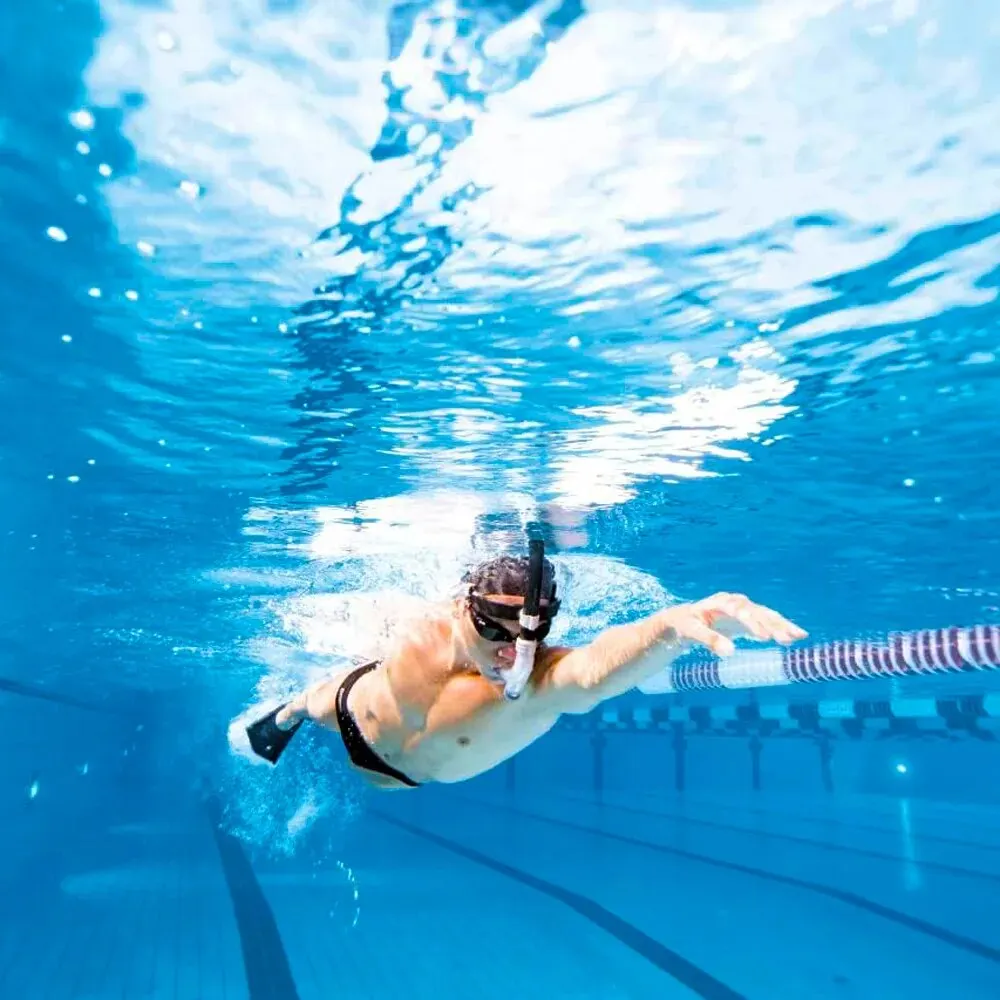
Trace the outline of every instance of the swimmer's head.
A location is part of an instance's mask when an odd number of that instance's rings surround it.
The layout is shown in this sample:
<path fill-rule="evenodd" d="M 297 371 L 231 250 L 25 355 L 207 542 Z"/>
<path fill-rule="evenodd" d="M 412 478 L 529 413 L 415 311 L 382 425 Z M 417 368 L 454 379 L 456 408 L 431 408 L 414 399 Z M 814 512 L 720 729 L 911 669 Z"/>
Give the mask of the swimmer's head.
<path fill-rule="evenodd" d="M 529 557 L 503 555 L 477 566 L 465 574 L 462 581 L 467 587 L 463 604 L 462 631 L 470 656 L 487 675 L 499 680 L 503 676 L 500 672 L 514 665 L 516 654 L 515 642 L 521 630 L 519 618 L 530 579 Z M 552 619 L 558 611 L 554 567 L 549 560 L 543 558 L 539 613 L 541 621 L 535 635 L 540 642 L 550 631 Z"/>
<path fill-rule="evenodd" d="M 467 572 L 462 579 L 469 595 L 492 595 L 510 598 L 515 597 L 523 600 L 528 588 L 530 570 L 528 556 L 501 555 L 481 564 Z M 543 605 L 547 602 L 555 600 L 556 592 L 555 572 L 553 564 L 547 558 L 542 560 L 542 581 L 541 594 Z"/>

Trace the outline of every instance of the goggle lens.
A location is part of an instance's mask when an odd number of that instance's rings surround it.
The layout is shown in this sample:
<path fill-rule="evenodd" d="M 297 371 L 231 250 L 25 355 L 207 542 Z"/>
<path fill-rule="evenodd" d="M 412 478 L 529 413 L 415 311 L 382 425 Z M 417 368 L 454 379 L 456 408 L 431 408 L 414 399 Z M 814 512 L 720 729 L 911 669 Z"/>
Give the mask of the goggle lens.
<path fill-rule="evenodd" d="M 489 642 L 513 642 L 517 637 L 519 630 L 513 634 L 506 628 L 482 617 L 474 605 L 470 605 L 470 613 L 473 625 L 480 637 Z M 550 632 L 552 623 L 551 618 L 546 618 L 539 622 L 538 628 L 534 631 L 535 639 L 539 641 L 545 638 Z"/>

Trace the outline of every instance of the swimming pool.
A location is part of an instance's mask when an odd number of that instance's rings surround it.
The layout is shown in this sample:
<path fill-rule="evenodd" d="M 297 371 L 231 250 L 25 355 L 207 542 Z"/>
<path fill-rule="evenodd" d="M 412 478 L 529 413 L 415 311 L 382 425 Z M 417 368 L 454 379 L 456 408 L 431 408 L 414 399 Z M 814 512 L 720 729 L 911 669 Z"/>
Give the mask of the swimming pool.
<path fill-rule="evenodd" d="M 1000 640 L 997 281 L 1000 78 L 991 59 L 1000 23 L 986 0 L 951 7 L 940 0 L 752 0 L 679 3 L 209 0 L 44 0 L 4 7 L 0 62 L 0 271 L 4 577 L 0 699 L 7 717 L 0 874 L 8 899 L 0 935 L 0 994 L 49 1000 L 373 997 L 995 998 L 1000 991 L 1000 938 L 992 914 L 1000 866 L 1000 807 L 995 774 Z M 345 768 L 342 748 L 309 731 L 273 771 L 232 752 L 226 730 L 252 705 L 363 653 L 399 600 L 446 595 L 472 557 L 523 544 L 528 533 L 546 538 L 564 603 L 553 638 L 583 644 L 605 627 L 719 590 L 743 591 L 803 624 L 813 645 L 857 643 L 780 669 L 768 658 L 689 666 L 557 728 L 512 760 L 469 782 L 387 796 L 368 791 Z"/>

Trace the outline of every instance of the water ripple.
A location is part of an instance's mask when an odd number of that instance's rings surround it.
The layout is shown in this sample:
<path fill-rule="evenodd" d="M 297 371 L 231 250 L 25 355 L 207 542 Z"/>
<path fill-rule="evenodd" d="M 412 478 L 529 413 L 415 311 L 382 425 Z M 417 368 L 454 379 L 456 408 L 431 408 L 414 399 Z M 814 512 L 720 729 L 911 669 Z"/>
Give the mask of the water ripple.
<path fill-rule="evenodd" d="M 994 3 L 972 0 L 958 9 L 942 0 L 773 0 L 704 4 L 348 0 L 332 3 L 183 0 L 168 10 L 122 0 L 101 0 L 101 22 L 78 10 L 78 48 L 46 76 L 24 51 L 6 62 L 7 94 L 36 92 L 58 127 L 10 97 L 0 124 L 0 196 L 5 204 L 5 313 L 12 318 L 1 376 L 26 416 L 17 473 L 88 524 L 92 510 L 114 510 L 112 536 L 130 546 L 137 521 L 154 533 L 153 496 L 166 492 L 171 520 L 188 502 L 224 538 L 247 510 L 352 509 L 382 497 L 488 496 L 469 530 L 492 531 L 491 516 L 546 520 L 567 547 L 624 544 L 675 525 L 670 547 L 680 585 L 700 582 L 694 565 L 738 559 L 737 578 L 788 580 L 793 558 L 836 552 L 830 577 L 851 588 L 878 551 L 881 580 L 903 575 L 909 554 L 926 553 L 913 593 L 987 589 L 996 517 L 967 474 L 1000 461 L 1000 440 L 982 418 L 997 405 L 997 253 L 1000 242 L 1000 77 L 993 58 L 1000 27 Z M 281 542 L 266 534 L 243 536 L 252 550 L 219 563 L 277 563 Z M 945 524 L 962 524 L 950 567 L 934 545 Z"/>

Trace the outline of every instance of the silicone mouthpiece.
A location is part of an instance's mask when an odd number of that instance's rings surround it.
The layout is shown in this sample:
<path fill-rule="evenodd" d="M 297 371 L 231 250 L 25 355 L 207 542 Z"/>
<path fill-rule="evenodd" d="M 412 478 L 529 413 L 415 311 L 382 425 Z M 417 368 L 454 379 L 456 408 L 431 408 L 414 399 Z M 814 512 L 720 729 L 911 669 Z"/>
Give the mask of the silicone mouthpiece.
<path fill-rule="evenodd" d="M 518 637 L 515 644 L 516 650 L 514 663 L 504 676 L 505 681 L 504 694 L 508 700 L 515 700 L 519 698 L 527 684 L 533 669 L 537 646 L 537 642 Z"/>

